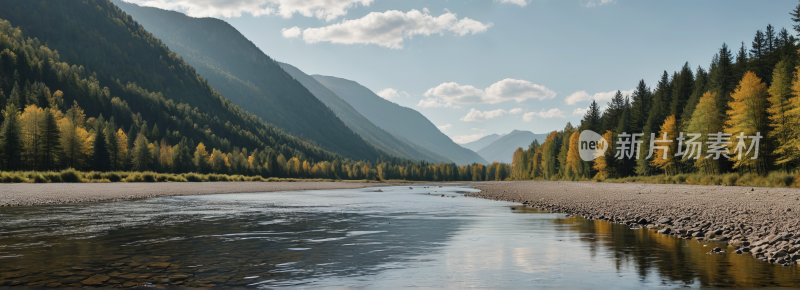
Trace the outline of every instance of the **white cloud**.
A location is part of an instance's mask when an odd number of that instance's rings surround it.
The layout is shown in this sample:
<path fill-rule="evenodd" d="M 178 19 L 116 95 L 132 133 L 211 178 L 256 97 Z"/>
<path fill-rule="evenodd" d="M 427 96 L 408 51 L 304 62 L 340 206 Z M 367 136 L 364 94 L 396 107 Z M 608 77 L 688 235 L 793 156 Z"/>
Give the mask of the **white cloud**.
<path fill-rule="evenodd" d="M 456 14 L 446 13 L 436 17 L 417 10 L 412 10 L 406 13 L 394 10 L 384 12 L 373 12 L 361 18 L 352 20 L 345 20 L 339 23 L 319 28 L 308 28 L 303 31 L 303 40 L 308 43 L 327 42 L 343 44 L 373 44 L 394 49 L 403 49 L 403 40 L 418 35 L 429 36 L 433 34 L 443 35 L 447 31 L 460 36 L 485 32 L 492 24 L 486 24 L 467 18 L 458 19 Z"/>
<path fill-rule="evenodd" d="M 518 5 L 522 7 L 526 6 L 528 3 L 527 4 L 526 0 L 494 0 L 495 2 L 506 3 L 514 4 Z"/>
<path fill-rule="evenodd" d="M 455 106 L 451 103 L 441 102 L 443 101 L 433 98 L 429 98 L 421 100 L 420 100 L 418 104 L 415 106 L 422 108 L 456 108 L 459 106 Z"/>
<path fill-rule="evenodd" d="M 459 120 L 469 122 L 482 122 L 486 120 L 502 116 L 508 113 L 506 110 L 500 109 L 489 111 L 479 111 L 473 108 L 464 116 Z"/>
<path fill-rule="evenodd" d="M 390 100 L 394 99 L 395 98 L 400 97 L 401 93 L 400 93 L 395 89 L 390 88 L 386 88 L 377 93 L 377 95 L 385 99 Z"/>
<path fill-rule="evenodd" d="M 464 144 L 472 142 L 484 137 L 485 135 L 481 133 L 477 133 L 479 134 L 466 135 L 456 136 L 451 139 L 456 143 L 460 144 Z"/>
<path fill-rule="evenodd" d="M 578 108 L 574 109 L 572 115 L 575 116 L 582 116 L 586 114 L 586 111 L 587 113 L 589 109 L 588 107 L 586 108 Z"/>
<path fill-rule="evenodd" d="M 449 129 L 453 127 L 452 126 L 451 124 L 445 124 L 447 125 L 437 126 L 437 127 L 439 130 L 444 131 Z"/>
<path fill-rule="evenodd" d="M 423 13 L 428 14 L 430 14 L 430 10 L 426 7 L 422 9 Z"/>
<path fill-rule="evenodd" d="M 308 17 L 313 17 L 330 21 L 347 14 L 347 10 L 358 5 L 368 6 L 375 0 L 122 0 L 143 6 L 157 7 L 162 9 L 179 11 L 193 17 L 239 17 L 245 13 L 257 16 L 277 14 L 285 18 L 290 18 L 296 13 Z"/>
<path fill-rule="evenodd" d="M 299 27 L 295 26 L 296 27 L 288 28 L 284 28 L 281 30 L 283 38 L 296 38 L 300 36 L 302 32 L 301 31 Z"/>
<path fill-rule="evenodd" d="M 616 2 L 616 0 L 584 0 L 582 5 L 585 7 L 590 8 L 594 7 L 608 4 L 612 4 Z"/>
<path fill-rule="evenodd" d="M 529 112 L 524 114 L 522 119 L 526 122 L 531 122 L 536 116 L 547 119 L 550 118 L 565 118 L 564 113 L 561 109 L 553 108 L 555 109 L 545 110 L 543 109 L 539 112 Z"/>
<path fill-rule="evenodd" d="M 521 102 L 530 99 L 536 99 L 541 100 L 554 98 L 556 93 L 543 86 L 522 80 L 510 79 L 505 79 L 493 84 L 484 90 L 479 89 L 469 85 L 460 85 L 454 82 L 443 83 L 426 91 L 425 96 L 431 98 L 438 98 L 448 103 L 469 104 L 494 104 L 509 101 Z"/>
<path fill-rule="evenodd" d="M 609 101 L 613 99 L 617 91 L 595 93 L 594 95 L 590 95 L 585 91 L 579 91 L 574 93 L 570 95 L 565 98 L 565 102 L 569 105 L 574 105 L 581 102 L 594 100 L 600 103 L 604 103 Z M 632 95 L 635 89 L 621 91 L 623 96 Z"/>
<path fill-rule="evenodd" d="M 472 131 L 479 131 L 484 132 L 488 129 L 475 128 L 471 128 Z"/>
<path fill-rule="evenodd" d="M 510 114 L 519 114 L 523 112 L 523 109 L 521 108 L 514 108 L 509 111 Z"/>

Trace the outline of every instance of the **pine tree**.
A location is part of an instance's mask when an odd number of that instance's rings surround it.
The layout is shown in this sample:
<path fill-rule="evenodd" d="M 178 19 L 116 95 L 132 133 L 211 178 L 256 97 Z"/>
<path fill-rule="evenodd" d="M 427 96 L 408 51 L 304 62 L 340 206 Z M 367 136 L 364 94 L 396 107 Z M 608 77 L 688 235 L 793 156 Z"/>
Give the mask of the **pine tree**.
<path fill-rule="evenodd" d="M 93 153 L 94 153 L 92 160 L 93 160 L 93 170 L 104 172 L 105 171 L 109 171 L 111 167 L 111 152 L 107 137 L 106 138 L 105 122 L 101 120 L 96 121 L 95 128 Z"/>
<path fill-rule="evenodd" d="M 751 45 L 750 56 L 752 60 L 752 65 L 751 69 L 754 71 L 757 76 L 762 77 L 766 75 L 769 68 L 767 66 L 767 42 L 766 38 L 764 34 L 761 30 L 758 30 Z"/>
<path fill-rule="evenodd" d="M 791 18 L 794 23 L 793 28 L 797 33 L 798 31 L 798 35 L 800 35 L 800 5 L 799 3 L 791 13 L 790 11 Z"/>
<path fill-rule="evenodd" d="M 136 137 L 133 148 L 131 152 L 131 157 L 132 169 L 135 171 L 145 171 L 149 170 L 150 164 L 152 160 L 150 153 L 149 144 L 146 138 L 143 133 L 139 133 Z"/>
<path fill-rule="evenodd" d="M 705 88 L 707 87 L 708 75 L 702 67 L 698 67 L 695 77 L 694 91 L 693 91 L 691 96 L 687 102 L 686 107 L 682 114 L 681 119 L 682 128 L 686 128 L 700 99 L 706 91 L 709 91 Z M 685 129 L 681 131 L 686 131 Z"/>
<path fill-rule="evenodd" d="M 41 163 L 41 168 L 44 170 L 51 170 L 57 168 L 58 157 L 61 152 L 61 135 L 53 109 L 49 108 L 44 110 L 44 119 L 42 122 L 40 131 L 42 135 L 40 139 L 40 146 L 42 154 Z"/>
<path fill-rule="evenodd" d="M 602 126 L 601 119 L 600 110 L 598 104 L 593 100 L 585 115 L 581 122 L 581 130 L 591 130 L 595 132 L 599 132 Z"/>
<path fill-rule="evenodd" d="M 640 133 L 642 129 L 645 125 L 650 111 L 651 103 L 651 94 L 650 90 L 645 84 L 644 80 L 640 80 L 632 96 L 630 126 L 632 131 L 628 133 Z"/>
<path fill-rule="evenodd" d="M 767 98 L 769 95 L 766 84 L 753 72 L 747 72 L 732 96 L 733 100 L 730 104 L 730 110 L 727 111 L 728 117 L 726 124 L 725 132 L 736 136 L 743 132 L 745 136 L 755 136 L 758 132 L 762 136 L 769 136 L 769 120 L 767 112 L 768 103 Z M 768 169 L 768 164 L 766 160 L 767 153 L 770 152 L 767 142 L 760 142 L 758 157 L 755 161 L 750 157 L 755 157 L 755 148 L 747 154 L 741 154 L 741 159 L 737 154 L 733 154 L 731 160 L 735 161 L 733 168 L 746 168 L 762 174 L 766 173 Z M 745 151 L 752 146 L 753 139 L 746 139 L 744 143 L 747 145 Z M 731 144 L 731 152 L 732 154 L 739 140 L 734 139 L 733 144 Z"/>
<path fill-rule="evenodd" d="M 161 139 L 160 132 L 157 125 L 158 124 L 154 124 L 153 128 L 150 134 L 150 140 L 154 141 L 152 142 L 157 142 Z"/>
<path fill-rule="evenodd" d="M 775 164 L 782 165 L 785 171 L 788 163 L 792 163 L 798 158 L 797 147 L 793 146 L 793 140 L 797 138 L 793 133 L 794 129 L 799 125 L 796 118 L 790 116 L 792 93 L 792 88 L 795 70 L 795 63 L 790 60 L 784 59 L 778 63 L 773 72 L 773 82 L 768 91 L 770 95 L 768 99 L 770 106 L 768 110 L 772 130 L 769 136 L 772 142 L 777 145 L 774 152 L 777 158 Z"/>
<path fill-rule="evenodd" d="M 747 49 L 744 42 L 742 42 L 740 49 L 737 54 L 734 65 L 734 77 L 741 78 L 746 71 L 750 70 L 750 64 L 748 56 Z"/>
<path fill-rule="evenodd" d="M 694 166 L 706 174 L 720 174 L 720 168 L 719 160 L 708 159 L 704 158 L 708 155 L 703 153 L 703 149 L 709 141 L 709 134 L 714 133 L 721 132 L 723 128 L 716 101 L 718 97 L 714 93 L 706 92 L 700 99 L 692 115 L 687 129 L 687 133 L 694 134 L 700 134 L 700 138 L 694 141 L 700 143 L 700 148 L 691 149 L 696 153 L 687 152 L 681 157 L 684 161 L 693 163 Z M 691 136 L 684 136 L 688 139 L 691 139 Z"/>
<path fill-rule="evenodd" d="M 3 111 L 4 119 L 0 133 L 0 148 L 2 151 L 2 164 L 5 170 L 19 170 L 22 166 L 22 144 L 21 131 L 19 121 L 19 113 L 15 104 L 13 103 L 7 105 Z"/>
<path fill-rule="evenodd" d="M 673 86 L 671 99 L 670 114 L 677 117 L 681 117 L 694 90 L 695 80 L 688 62 L 687 61 L 673 81 Z M 681 122 L 684 120 L 677 120 L 677 122 Z"/>
<path fill-rule="evenodd" d="M 637 164 L 636 172 L 640 175 L 649 175 L 653 172 L 650 163 L 646 157 L 649 153 L 649 139 L 652 132 L 657 132 L 660 124 L 662 124 L 668 110 L 669 98 L 672 94 L 672 87 L 668 73 L 664 71 L 655 91 L 652 100 L 652 104 L 647 121 L 643 129 L 642 143 Z"/>

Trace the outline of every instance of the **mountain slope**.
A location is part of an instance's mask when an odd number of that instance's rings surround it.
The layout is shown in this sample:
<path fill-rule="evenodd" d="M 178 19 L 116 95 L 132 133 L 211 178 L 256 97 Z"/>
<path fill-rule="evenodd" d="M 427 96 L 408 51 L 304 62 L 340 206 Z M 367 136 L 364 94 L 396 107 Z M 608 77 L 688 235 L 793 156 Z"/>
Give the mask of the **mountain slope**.
<path fill-rule="evenodd" d="M 514 151 L 521 147 L 525 150 L 535 140 L 539 140 L 540 143 L 546 139 L 546 134 L 537 134 L 527 131 L 515 130 L 505 135 L 476 152 L 482 157 L 491 162 L 498 162 L 511 163 L 513 158 Z"/>
<path fill-rule="evenodd" d="M 476 152 L 482 149 L 490 144 L 495 141 L 501 138 L 504 135 L 492 134 L 483 137 L 475 141 L 463 144 L 460 145 L 463 147 L 469 149 Z"/>
<path fill-rule="evenodd" d="M 279 62 L 281 67 L 304 86 L 321 101 L 325 104 L 350 128 L 373 144 L 386 151 L 397 156 L 414 160 L 423 160 L 436 163 L 441 162 L 451 162 L 447 158 L 419 146 L 411 144 L 400 139 L 380 128 L 376 126 L 362 115 L 349 104 L 312 77 L 308 75 L 291 65 Z"/>
<path fill-rule="evenodd" d="M 18 72 L 22 83 L 43 82 L 51 91 L 63 90 L 64 108 L 77 101 L 89 116 L 103 116 L 114 119 L 123 128 L 142 128 L 146 121 L 151 129 L 157 126 L 175 143 L 185 136 L 192 142 L 204 142 L 209 148 L 231 151 L 235 148 L 246 148 L 263 150 L 268 147 L 291 156 L 307 157 L 313 160 L 333 160 L 341 157 L 288 134 L 241 109 L 219 94 L 187 64 L 149 33 L 110 2 L 103 0 L 65 1 L 22 1 L 0 0 L 0 18 L 21 29 L 16 32 L 8 29 L 8 34 L 20 39 L 22 34 L 36 40 L 27 40 L 27 49 L 10 50 L 17 60 L 13 62 L 1 61 L 14 69 L 0 77 L 4 89 L 14 85 L 14 71 Z M 17 40 L 10 40 L 10 47 L 22 46 Z"/>
<path fill-rule="evenodd" d="M 311 140 L 326 149 L 354 159 L 366 159 L 373 160 L 379 156 L 380 152 L 350 129 L 327 107 L 303 86 L 288 74 L 274 61 L 234 28 L 224 21 L 213 18 L 193 18 L 177 12 L 148 7 L 143 7 L 117 0 L 111 0 L 152 34 L 160 39 L 171 49 L 197 70 L 198 74 L 206 78 L 211 86 L 235 104 L 294 135 Z"/>
<path fill-rule="evenodd" d="M 373 92 L 357 83 L 352 81 L 334 77 L 315 75 L 311 76 L 332 91 L 338 96 L 346 101 L 362 115 L 379 127 L 391 133 L 443 156 L 460 165 L 475 163 L 486 164 L 486 161 L 473 151 L 462 147 L 455 143 L 419 112 L 388 101 L 378 96 Z"/>

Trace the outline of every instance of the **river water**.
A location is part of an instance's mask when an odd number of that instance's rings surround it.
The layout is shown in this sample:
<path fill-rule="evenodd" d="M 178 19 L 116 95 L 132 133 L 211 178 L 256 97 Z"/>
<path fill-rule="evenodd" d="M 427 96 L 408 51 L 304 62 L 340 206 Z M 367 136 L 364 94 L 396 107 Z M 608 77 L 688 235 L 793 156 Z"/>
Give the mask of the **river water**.
<path fill-rule="evenodd" d="M 484 200 L 462 196 L 474 189 L 455 186 L 405 187 L 215 195 L 159 198 L 116 202 L 6 208 L 0 209 L 0 286 L 74 287 L 84 285 L 109 286 L 229 287 L 270 288 L 289 287 L 385 289 L 407 287 L 432 288 L 594 288 L 601 286 L 605 288 L 751 286 L 800 286 L 798 267 L 773 266 L 749 257 L 733 254 L 707 254 L 714 245 L 659 235 L 647 230 L 630 230 L 626 226 L 544 212 L 510 203 Z"/>

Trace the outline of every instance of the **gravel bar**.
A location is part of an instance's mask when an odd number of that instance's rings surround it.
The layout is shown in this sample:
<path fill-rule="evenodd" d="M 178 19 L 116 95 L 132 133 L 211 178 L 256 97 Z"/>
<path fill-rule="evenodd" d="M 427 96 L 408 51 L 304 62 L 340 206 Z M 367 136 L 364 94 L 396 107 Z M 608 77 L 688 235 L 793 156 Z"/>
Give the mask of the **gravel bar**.
<path fill-rule="evenodd" d="M 240 193 L 340 189 L 352 189 L 396 185 L 387 183 L 345 182 L 204 182 L 200 183 L 186 182 L 161 182 L 157 183 L 51 183 L 33 184 L 29 183 L 15 184 L 0 184 L 0 207 L 7 206 L 24 206 L 89 202 L 98 202 L 170 196 L 200 195 L 213 194 Z"/>
<path fill-rule="evenodd" d="M 762 261 L 788 266 L 796 265 L 800 259 L 800 189 L 726 186 L 670 185 L 655 184 L 535 181 L 516 181 L 478 184 L 473 187 L 482 191 L 468 196 L 521 203 L 527 206 L 554 212 L 581 216 L 588 219 L 608 221 L 627 225 L 634 229 L 647 228 L 662 234 L 708 242 L 724 243 L 733 248 L 719 247 L 713 249 L 710 253 L 723 253 L 727 250 L 740 254 L 749 254 Z"/>

